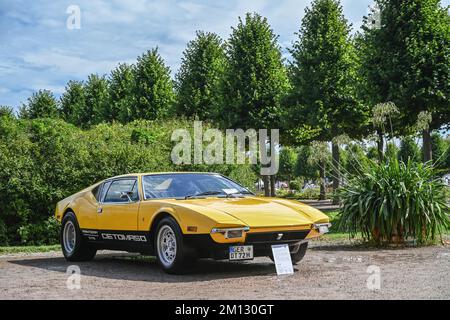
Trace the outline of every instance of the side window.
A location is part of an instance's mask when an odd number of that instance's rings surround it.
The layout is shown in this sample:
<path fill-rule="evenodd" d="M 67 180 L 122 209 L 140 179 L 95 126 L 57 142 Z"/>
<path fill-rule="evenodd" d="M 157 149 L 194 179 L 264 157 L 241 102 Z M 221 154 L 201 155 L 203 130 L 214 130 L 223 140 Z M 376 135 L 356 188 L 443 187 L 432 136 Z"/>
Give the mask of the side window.
<path fill-rule="evenodd" d="M 123 198 L 120 196 L 124 193 L 128 193 L 132 201 L 138 200 L 137 181 L 136 179 L 123 179 L 119 180 L 116 180 L 111 183 L 105 195 L 104 202 L 123 203 L 129 202 L 127 198 Z"/>
<path fill-rule="evenodd" d="M 103 183 L 103 187 L 101 189 L 99 199 L 100 202 L 104 201 L 106 192 L 107 192 L 111 184 L 111 181 L 106 181 L 108 182 Z"/>
<path fill-rule="evenodd" d="M 101 187 L 103 184 L 99 184 L 98 186 L 93 189 L 91 190 L 93 191 L 91 191 L 94 196 L 99 203 L 100 199 Z"/>
<path fill-rule="evenodd" d="M 136 179 L 135 181 L 131 191 L 132 193 L 131 192 L 131 197 L 132 201 L 138 201 L 139 199 L 138 188 L 138 184 Z"/>

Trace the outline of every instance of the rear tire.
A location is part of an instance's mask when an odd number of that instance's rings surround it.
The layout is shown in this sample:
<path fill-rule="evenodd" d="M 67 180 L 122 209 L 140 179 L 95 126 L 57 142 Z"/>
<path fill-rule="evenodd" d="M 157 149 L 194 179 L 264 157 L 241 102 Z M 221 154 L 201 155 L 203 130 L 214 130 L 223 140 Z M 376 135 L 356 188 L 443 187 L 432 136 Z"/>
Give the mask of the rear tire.
<path fill-rule="evenodd" d="M 189 268 L 196 262 L 196 251 L 184 244 L 182 232 L 177 222 L 172 217 L 166 217 L 159 222 L 155 236 L 155 250 L 158 263 L 165 272 L 171 274 L 182 274 L 187 272 Z"/>
<path fill-rule="evenodd" d="M 298 251 L 294 253 L 291 253 L 291 260 L 293 265 L 295 265 L 299 263 L 302 260 L 306 253 L 308 245 L 308 241 L 304 243 L 300 244 Z M 273 254 L 268 257 L 274 262 Z"/>
<path fill-rule="evenodd" d="M 92 260 L 95 256 L 97 250 L 83 238 L 75 214 L 72 212 L 68 212 L 64 217 L 62 221 L 62 225 L 60 235 L 60 242 L 63 254 L 66 260 L 75 262 L 82 261 L 88 261 Z"/>

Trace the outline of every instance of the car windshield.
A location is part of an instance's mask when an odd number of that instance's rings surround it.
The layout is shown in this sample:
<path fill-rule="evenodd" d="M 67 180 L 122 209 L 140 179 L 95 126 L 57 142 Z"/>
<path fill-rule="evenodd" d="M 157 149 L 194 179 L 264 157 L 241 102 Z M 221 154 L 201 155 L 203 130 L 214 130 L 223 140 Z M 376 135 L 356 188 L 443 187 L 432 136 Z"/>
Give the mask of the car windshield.
<path fill-rule="evenodd" d="M 247 189 L 232 181 L 218 174 L 182 173 L 184 174 L 166 174 L 148 175 L 143 177 L 144 197 L 146 199 L 163 198 L 186 198 L 199 196 L 203 197 L 210 196 L 227 196 L 233 194 L 252 194 Z"/>

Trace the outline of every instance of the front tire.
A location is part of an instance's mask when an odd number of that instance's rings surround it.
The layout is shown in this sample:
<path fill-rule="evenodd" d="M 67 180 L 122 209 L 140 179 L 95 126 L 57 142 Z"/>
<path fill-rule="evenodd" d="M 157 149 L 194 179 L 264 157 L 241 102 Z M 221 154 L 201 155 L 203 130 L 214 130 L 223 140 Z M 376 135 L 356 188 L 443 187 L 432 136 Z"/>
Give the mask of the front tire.
<path fill-rule="evenodd" d="M 83 238 L 75 214 L 72 212 L 68 212 L 64 217 L 62 221 L 62 226 L 60 234 L 60 242 L 62 249 L 63 254 L 67 261 L 87 261 L 92 260 L 95 256 L 97 250 Z"/>
<path fill-rule="evenodd" d="M 180 227 L 174 219 L 170 217 L 166 217 L 159 222 L 155 237 L 155 241 L 156 257 L 161 268 L 166 272 L 170 274 L 181 274 L 186 272 L 188 267 L 189 267 L 195 262 L 196 258 L 195 252 L 184 244 L 183 237 Z"/>
<path fill-rule="evenodd" d="M 291 258 L 292 262 L 294 265 L 298 263 L 302 260 L 306 253 L 308 245 L 308 241 L 304 243 L 300 244 L 299 248 L 297 252 L 291 254 Z"/>

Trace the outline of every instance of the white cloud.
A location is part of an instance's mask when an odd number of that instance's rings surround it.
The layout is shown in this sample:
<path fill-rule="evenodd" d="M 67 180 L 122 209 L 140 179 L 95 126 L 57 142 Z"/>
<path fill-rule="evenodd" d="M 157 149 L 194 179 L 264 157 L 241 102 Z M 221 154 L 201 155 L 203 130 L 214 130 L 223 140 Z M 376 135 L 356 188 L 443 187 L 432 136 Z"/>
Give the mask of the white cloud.
<path fill-rule="evenodd" d="M 3 87 L 0 87 L 0 94 L 2 94 L 9 93 L 11 90 L 7 88 Z"/>
<path fill-rule="evenodd" d="M 178 6 L 185 10 L 187 12 L 192 16 L 194 16 L 198 14 L 202 11 L 206 9 L 204 5 L 191 2 L 181 2 L 183 3 L 179 3 Z"/>
<path fill-rule="evenodd" d="M 23 61 L 32 67 L 49 68 L 53 71 L 65 74 L 77 78 L 85 76 L 91 73 L 103 73 L 114 68 L 120 61 L 96 60 L 90 60 L 73 55 L 68 54 L 58 49 L 48 50 L 37 52 L 31 52 L 23 55 Z"/>

